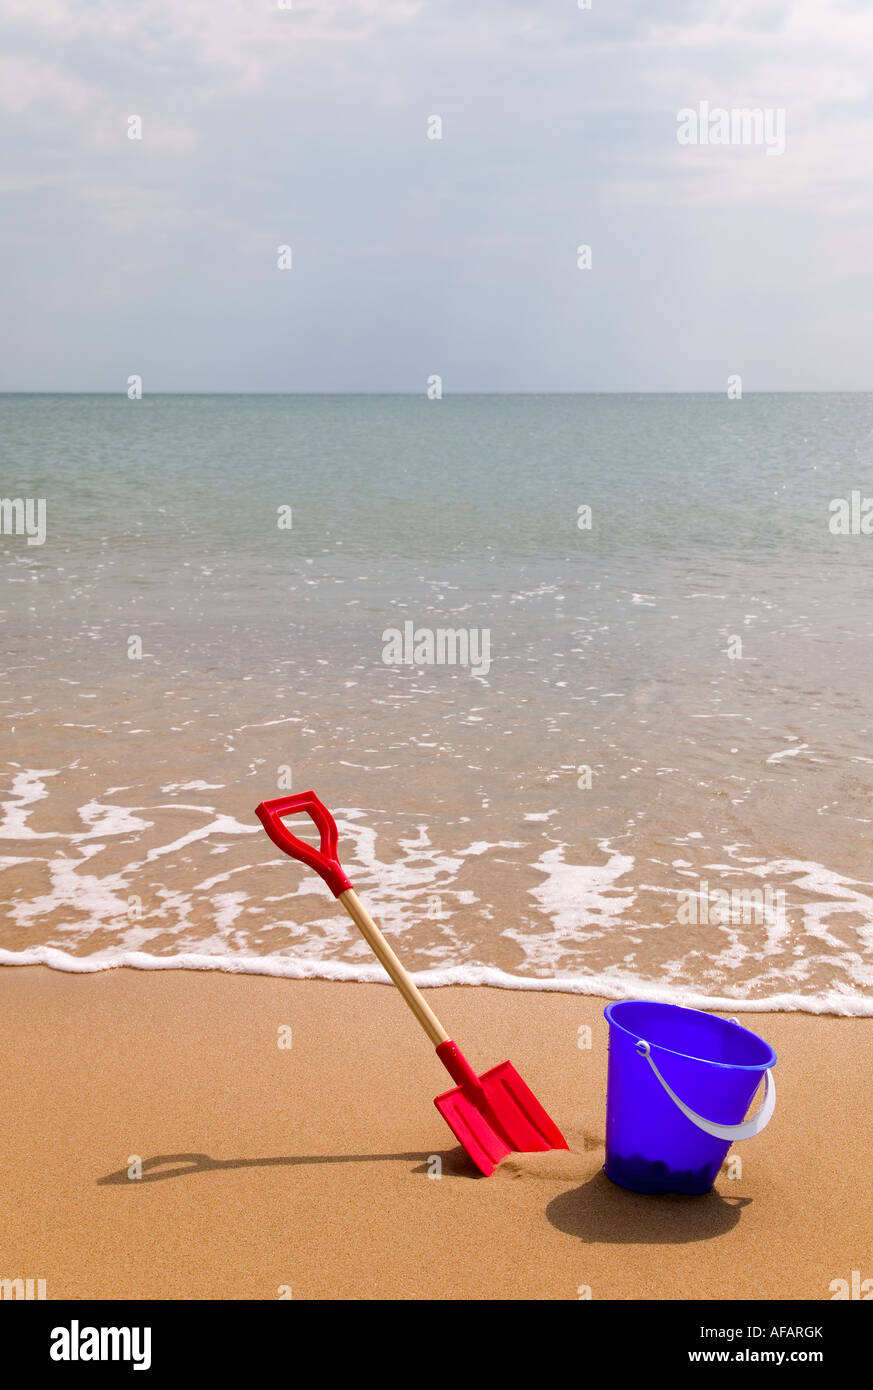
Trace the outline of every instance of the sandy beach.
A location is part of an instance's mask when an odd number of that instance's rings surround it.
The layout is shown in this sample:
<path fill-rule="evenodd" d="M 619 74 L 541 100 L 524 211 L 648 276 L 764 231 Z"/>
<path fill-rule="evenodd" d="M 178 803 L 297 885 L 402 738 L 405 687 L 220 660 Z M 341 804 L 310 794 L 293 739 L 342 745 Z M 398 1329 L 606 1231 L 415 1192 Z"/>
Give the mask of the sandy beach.
<path fill-rule="evenodd" d="M 831 1299 L 831 1281 L 870 1274 L 871 1193 L 866 1082 L 873 1021 L 789 1013 L 745 1015 L 742 1020 L 776 1046 L 778 1114 L 763 1135 L 731 1150 L 742 1157 L 742 1176 L 722 1171 L 713 1193 L 703 1198 L 645 1197 L 614 1187 L 602 1173 L 607 1032 L 600 999 L 566 995 L 454 987 L 427 993 L 477 1066 L 510 1057 L 563 1128 L 571 1152 L 513 1156 L 488 1180 L 476 1177 L 431 1103 L 446 1077 L 394 991 L 384 986 L 234 976 L 217 972 L 117 970 L 77 976 L 38 967 L 0 970 L 5 1122 L 0 1133 L 0 1277 L 45 1279 L 48 1299 L 579 1299 Z M 591 1028 L 591 1048 L 578 1046 L 585 1024 Z M 138 1158 L 143 1176 L 127 1177 Z"/>

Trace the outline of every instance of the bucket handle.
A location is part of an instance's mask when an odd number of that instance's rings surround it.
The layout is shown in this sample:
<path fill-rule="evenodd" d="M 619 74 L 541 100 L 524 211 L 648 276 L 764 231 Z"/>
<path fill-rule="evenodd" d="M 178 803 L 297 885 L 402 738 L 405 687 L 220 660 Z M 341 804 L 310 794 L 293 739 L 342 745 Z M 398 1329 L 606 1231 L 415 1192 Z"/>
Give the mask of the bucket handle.
<path fill-rule="evenodd" d="M 637 1052 L 647 1060 L 658 1081 L 682 1113 L 701 1130 L 713 1137 L 731 1143 L 735 1141 L 754 1137 L 764 1129 L 771 1119 L 775 1109 L 776 1099 L 775 1084 L 771 1068 L 765 1071 L 765 1094 L 760 1108 L 752 1118 L 737 1125 L 723 1125 L 706 1120 L 684 1104 L 665 1081 L 651 1055 L 650 1044 L 641 1038 L 635 1045 Z"/>

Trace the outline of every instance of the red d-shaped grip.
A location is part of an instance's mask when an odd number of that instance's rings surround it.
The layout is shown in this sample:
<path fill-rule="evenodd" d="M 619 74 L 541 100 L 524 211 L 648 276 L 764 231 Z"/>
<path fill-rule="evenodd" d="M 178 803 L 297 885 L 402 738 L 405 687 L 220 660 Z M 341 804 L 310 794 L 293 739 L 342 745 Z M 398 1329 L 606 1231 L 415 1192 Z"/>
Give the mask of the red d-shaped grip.
<path fill-rule="evenodd" d="M 285 853 L 315 870 L 322 878 L 336 897 L 352 887 L 337 858 L 337 827 L 329 811 L 312 790 L 263 802 L 258 805 L 255 812 L 273 843 Z M 320 834 L 320 846 L 318 850 L 292 833 L 283 822 L 282 816 L 300 812 L 309 814 Z"/>

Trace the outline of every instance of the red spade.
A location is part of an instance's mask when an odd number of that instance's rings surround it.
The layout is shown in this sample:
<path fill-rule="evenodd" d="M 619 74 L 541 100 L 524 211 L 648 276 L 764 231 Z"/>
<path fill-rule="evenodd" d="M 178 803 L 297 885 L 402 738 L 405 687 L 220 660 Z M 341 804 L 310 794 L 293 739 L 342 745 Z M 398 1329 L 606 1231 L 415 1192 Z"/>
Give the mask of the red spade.
<path fill-rule="evenodd" d="M 510 1062 L 502 1062 L 478 1076 L 436 1017 L 361 902 L 337 859 L 337 828 L 331 814 L 311 790 L 261 803 L 255 810 L 271 840 L 288 855 L 308 865 L 319 874 L 343 906 L 399 990 L 436 1049 L 436 1053 L 456 1084 L 452 1089 L 436 1097 L 434 1103 L 475 1165 L 488 1177 L 509 1152 L 533 1152 L 568 1147 L 560 1131 Z M 290 832 L 282 816 L 302 812 L 310 816 L 320 835 L 319 849 Z"/>

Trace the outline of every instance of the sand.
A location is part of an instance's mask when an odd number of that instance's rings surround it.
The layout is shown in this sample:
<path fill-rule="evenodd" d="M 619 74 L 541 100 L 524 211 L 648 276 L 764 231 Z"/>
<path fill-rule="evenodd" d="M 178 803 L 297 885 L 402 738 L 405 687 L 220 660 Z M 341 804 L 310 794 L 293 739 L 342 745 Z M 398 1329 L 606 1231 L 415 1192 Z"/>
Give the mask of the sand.
<path fill-rule="evenodd" d="M 0 970 L 4 1119 L 0 1132 L 0 1278 L 45 1278 L 47 1298 L 576 1299 L 588 1289 L 593 1299 L 830 1299 L 832 1280 L 873 1276 L 869 1077 L 873 1021 L 785 1013 L 744 1016 L 778 1051 L 778 1114 L 764 1134 L 732 1150 L 743 1158 L 741 1177 L 722 1170 L 714 1192 L 704 1197 L 644 1197 L 617 1188 L 602 1174 L 607 1035 L 601 999 L 461 987 L 427 991 L 430 1001 L 479 1067 L 510 1057 L 563 1128 L 572 1151 L 512 1157 L 488 1180 L 475 1176 L 431 1103 L 446 1075 L 390 987 L 180 971 L 144 972 L 124 969 L 86 976 L 19 967 Z M 578 1047 L 581 1025 L 591 1027 L 592 1047 Z M 135 1156 L 143 1163 L 141 1180 L 126 1175 Z"/>

